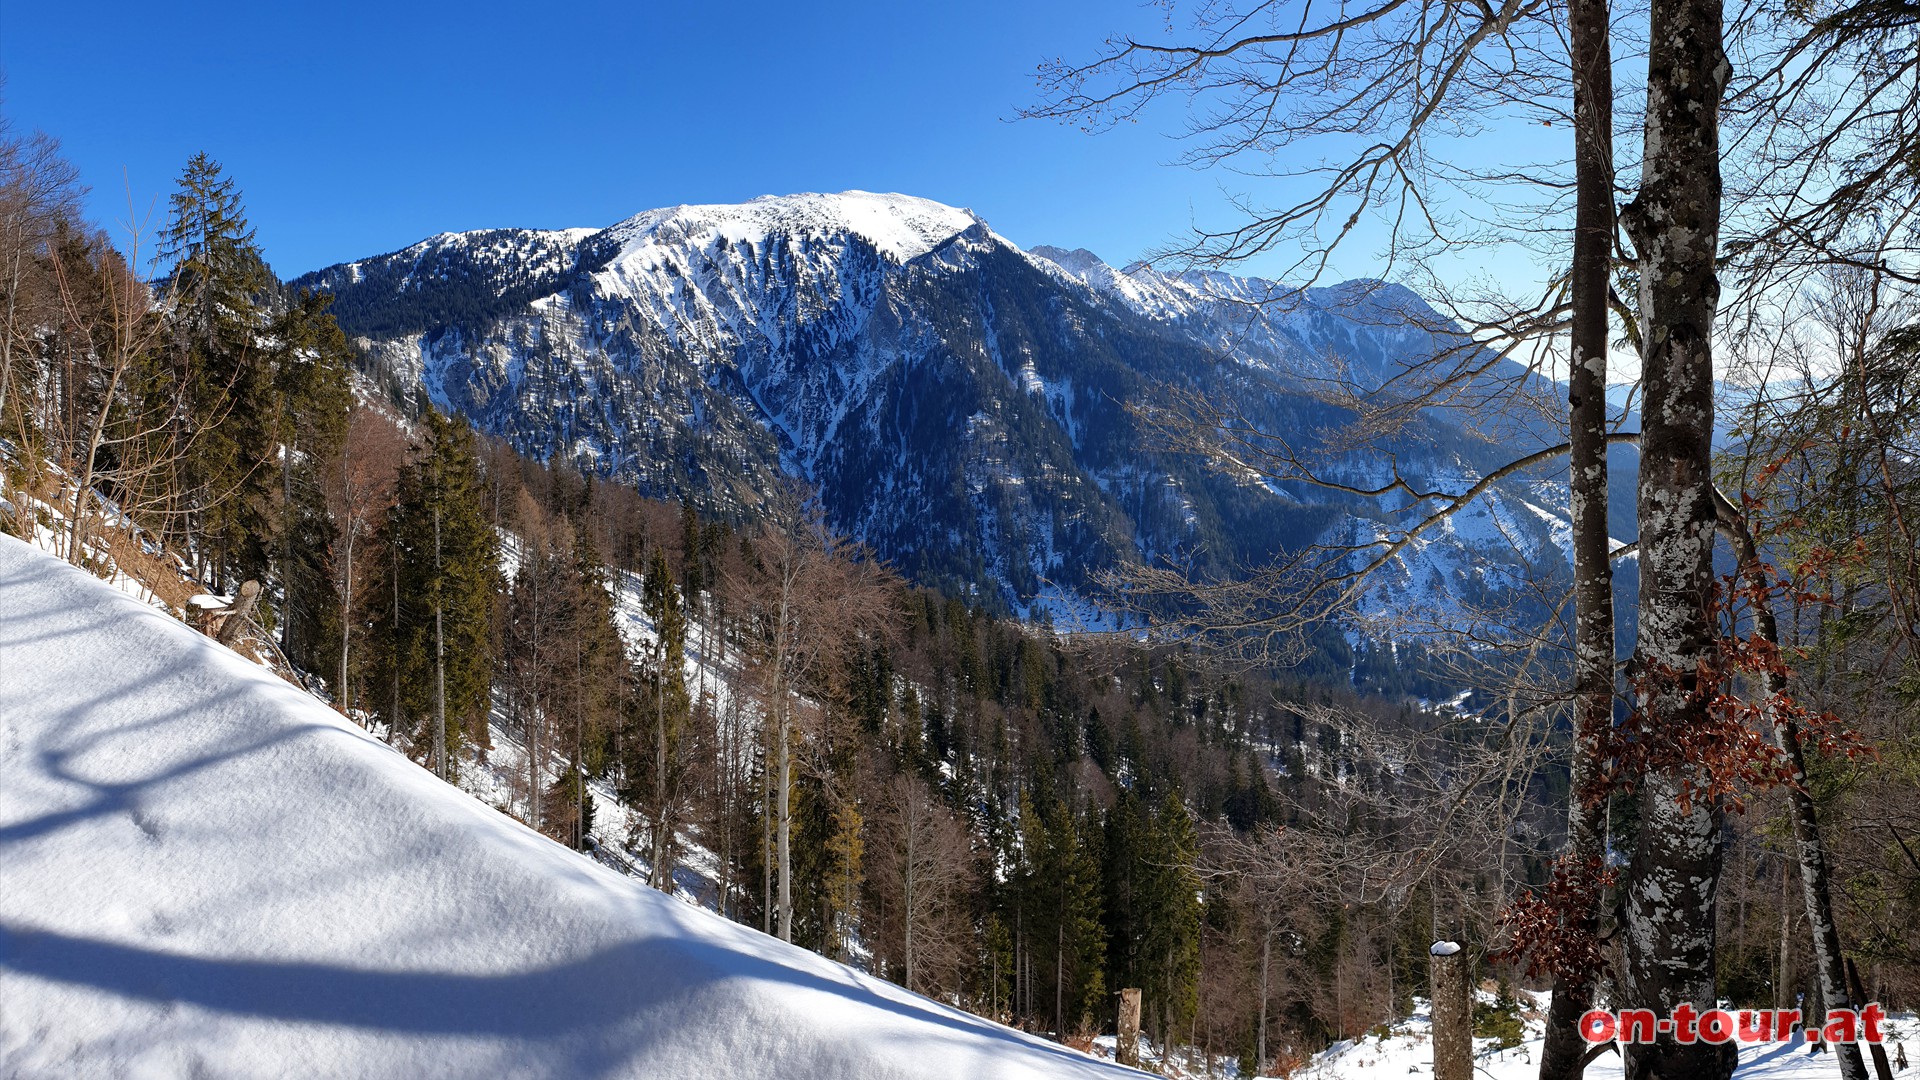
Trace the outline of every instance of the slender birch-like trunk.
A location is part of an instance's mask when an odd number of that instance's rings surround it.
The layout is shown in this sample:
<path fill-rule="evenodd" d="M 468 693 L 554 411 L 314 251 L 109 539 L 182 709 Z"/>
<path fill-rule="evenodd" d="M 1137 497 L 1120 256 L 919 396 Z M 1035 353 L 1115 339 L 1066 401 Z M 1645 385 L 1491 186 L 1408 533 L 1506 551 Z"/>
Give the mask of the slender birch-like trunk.
<path fill-rule="evenodd" d="M 915 839 L 913 795 L 906 795 L 903 817 L 905 824 L 905 872 L 903 882 L 903 900 L 905 985 L 908 990 L 915 990 L 914 974 L 915 964 L 913 931 L 916 912 L 915 897 L 915 881 L 917 870 L 915 859 Z"/>
<path fill-rule="evenodd" d="M 434 554 L 435 576 L 434 603 L 435 671 L 434 706 L 435 719 L 434 750 L 437 774 L 444 780 L 448 778 L 447 757 L 447 732 L 445 710 L 445 680 L 442 579 L 444 575 L 441 545 L 441 512 L 437 504 L 434 511 Z"/>
<path fill-rule="evenodd" d="M 1596 744 L 1613 721 L 1615 628 L 1609 530 L 1607 408 L 1608 291 L 1614 241 L 1612 99 L 1609 6 L 1606 0 L 1569 0 L 1568 10 L 1575 120 L 1576 215 L 1569 289 L 1571 320 L 1569 368 L 1569 490 L 1575 596 L 1574 738 L 1567 857 L 1572 874 L 1604 864 L 1606 804 L 1588 805 L 1582 795 L 1601 765 Z M 1593 971 L 1556 972 L 1539 1073 L 1541 1080 L 1575 1080 L 1583 1074 L 1588 1046 L 1577 1031 L 1578 1018 L 1593 1007 Z M 1567 911 L 1567 932 L 1588 937 L 1598 932 L 1598 910 Z"/>
<path fill-rule="evenodd" d="M 782 941 L 792 941 L 792 874 L 790 845 L 791 827 L 791 787 L 792 783 L 790 687 L 787 678 L 790 627 L 794 614 L 792 607 L 798 571 L 797 553 L 789 549 L 782 567 L 774 666 L 776 688 L 774 707 L 777 711 L 777 743 L 778 789 L 776 793 L 776 849 L 778 885 L 779 936 Z"/>
<path fill-rule="evenodd" d="M 670 891 L 672 886 L 671 867 L 668 863 L 668 839 L 671 835 L 672 824 L 668 809 L 668 787 L 667 778 L 668 742 L 666 724 L 666 687 L 668 678 L 677 676 L 666 671 L 667 650 L 662 642 L 660 649 L 662 656 L 659 690 L 656 694 L 656 708 L 655 772 L 654 777 L 656 818 L 653 829 L 649 884 L 656 889 Z"/>
<path fill-rule="evenodd" d="M 351 706 L 348 678 L 352 620 L 353 574 L 353 559 L 357 529 L 350 521 L 344 540 L 344 572 L 341 607 L 341 647 L 338 669 L 337 693 L 342 714 L 350 714 Z"/>
<path fill-rule="evenodd" d="M 1785 672 L 1774 668 L 1765 674 L 1764 685 L 1773 738 L 1789 764 L 1791 775 L 1786 791 L 1794 837 L 1794 849 L 1821 993 L 1827 1008 L 1856 1008 L 1859 1004 L 1850 991 L 1831 896 L 1831 876 L 1820 832 L 1816 808 L 1807 787 L 1805 758 L 1797 724 L 1791 714 L 1774 706 L 1787 694 Z M 1721 528 L 1733 542 L 1743 575 L 1750 587 L 1756 631 L 1777 649 L 1781 641 L 1776 614 L 1768 597 L 1769 581 L 1763 569 L 1757 544 L 1745 518 L 1723 497 L 1717 500 Z M 1866 1080 L 1867 1068 L 1858 1043 L 1840 1043 L 1833 1046 L 1843 1080 Z"/>

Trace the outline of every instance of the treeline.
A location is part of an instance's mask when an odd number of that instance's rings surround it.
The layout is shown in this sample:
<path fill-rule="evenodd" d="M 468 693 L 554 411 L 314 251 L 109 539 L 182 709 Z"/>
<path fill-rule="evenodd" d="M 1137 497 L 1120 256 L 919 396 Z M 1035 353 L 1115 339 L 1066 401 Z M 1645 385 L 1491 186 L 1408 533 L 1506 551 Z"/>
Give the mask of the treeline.
<path fill-rule="evenodd" d="M 455 768 L 493 767 L 511 776 L 508 810 L 561 842 L 591 848 L 665 889 L 695 888 L 723 914 L 968 1008 L 1069 1039 L 1110 1027 L 1114 990 L 1142 987 L 1149 1035 L 1248 1059 L 1363 1032 L 1406 1004 L 1422 982 L 1430 934 L 1473 923 L 1488 935 L 1508 880 L 1543 865 L 1549 827 L 1527 844 L 1507 842 L 1512 866 L 1450 875 L 1418 855 L 1443 830 L 1458 849 L 1499 845 L 1482 822 L 1409 822 L 1400 774 L 1353 727 L 1433 732 L 1436 768 L 1452 757 L 1443 718 L 1377 697 L 1208 669 L 1193 655 L 1121 641 L 1060 639 L 898 580 L 825 528 L 800 491 L 783 492 L 765 521 L 717 521 L 488 443 L 462 453 L 464 530 L 488 526 L 506 544 L 486 621 L 491 690 L 472 693 L 449 729 Z M 404 688 L 423 679 L 369 662 L 355 673 L 370 719 L 418 755 L 434 753 Z M 376 639 L 394 616 L 387 583 L 375 582 L 356 632 Z M 1286 831 L 1344 834 L 1339 845 L 1279 839 Z M 429 433 L 458 427 L 429 417 Z"/>
<path fill-rule="evenodd" d="M 564 844 L 592 849 L 665 889 L 698 888 L 722 914 L 988 1015 L 1071 1039 L 1110 1026 L 1114 990 L 1142 987 L 1149 1035 L 1251 1059 L 1263 1042 L 1304 1048 L 1363 1031 L 1407 1003 L 1424 978 L 1424 945 L 1435 921 L 1492 920 L 1501 891 L 1497 873 L 1381 893 L 1364 880 L 1406 826 L 1394 804 L 1395 773 L 1349 732 L 1351 716 L 1410 730 L 1436 721 L 1384 699 L 1212 671 L 1181 651 L 1054 638 L 897 579 L 826 529 L 798 491 L 784 492 L 766 521 L 726 523 L 563 468 L 547 468 L 429 412 L 386 485 L 387 509 L 363 542 L 345 626 L 352 663 L 339 696 L 365 722 L 453 781 L 488 768 L 508 775 L 506 810 Z M 1332 820 L 1354 837 L 1348 848 L 1274 845 L 1278 825 L 1318 831 Z M 350 464 L 394 439 L 348 440 Z"/>

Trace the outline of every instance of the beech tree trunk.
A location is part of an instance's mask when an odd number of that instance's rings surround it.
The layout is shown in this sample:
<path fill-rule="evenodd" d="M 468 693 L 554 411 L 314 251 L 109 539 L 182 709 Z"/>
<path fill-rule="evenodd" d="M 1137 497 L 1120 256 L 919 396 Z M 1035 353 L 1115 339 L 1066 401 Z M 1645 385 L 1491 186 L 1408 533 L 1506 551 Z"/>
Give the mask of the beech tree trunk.
<path fill-rule="evenodd" d="M 352 621 L 353 573 L 353 560 L 356 531 L 350 522 L 344 536 L 344 582 L 340 615 L 341 639 L 336 694 L 342 714 L 351 714 L 351 704 L 348 679 Z"/>
<path fill-rule="evenodd" d="M 763 826 L 760 839 L 762 849 L 763 889 L 763 932 L 771 934 L 774 928 L 773 877 L 774 860 L 771 853 L 772 815 L 772 768 L 764 757 L 761 771 Z M 767 743 L 766 731 L 771 730 L 763 727 L 762 745 L 763 755 L 771 754 L 772 748 Z"/>
<path fill-rule="evenodd" d="M 13 365 L 12 346 L 16 321 L 16 301 L 19 290 L 23 243 L 17 235 L 6 238 L 13 246 L 5 323 L 0 329 L 0 416 L 4 416 L 10 383 L 11 369 Z"/>
<path fill-rule="evenodd" d="M 1706 717 L 1699 670 L 1714 648 L 1716 631 L 1709 614 L 1715 517 L 1710 471 L 1713 400 L 1712 336 L 1719 290 L 1715 268 L 1720 224 L 1719 107 L 1731 71 L 1722 43 L 1722 0 L 1652 0 L 1642 187 L 1623 217 L 1638 254 L 1644 405 L 1637 503 L 1641 568 L 1635 695 L 1649 739 L 1670 739 L 1697 728 Z M 1689 766 L 1656 769 L 1640 780 L 1640 831 L 1626 877 L 1623 1005 L 1669 1015 L 1683 1002 L 1708 1011 L 1716 999 L 1716 894 L 1722 859 L 1722 808 L 1703 794 L 1689 799 L 1689 783 L 1704 779 Z M 1628 1080 L 1709 1080 L 1730 1078 L 1736 1057 L 1732 1044 L 1679 1043 L 1670 1038 L 1626 1048 Z"/>
<path fill-rule="evenodd" d="M 792 721 L 790 696 L 794 691 L 788 672 L 792 627 L 797 614 L 794 610 L 799 569 L 797 552 L 790 549 L 782 554 L 773 672 L 776 684 L 774 707 L 777 711 L 777 772 L 775 853 L 777 864 L 778 937 L 790 943 L 792 936 L 791 792 L 792 788 Z"/>
<path fill-rule="evenodd" d="M 1877 1080 L 1894 1080 L 1893 1070 L 1886 1053 L 1884 1043 L 1876 1042 L 1869 1045 Z M 1856 1004 L 1863 1003 L 1868 999 L 1854 961 L 1848 958 L 1845 962 L 1847 981 L 1853 1000 Z M 1859 1054 L 1858 1044 L 1847 1044 L 1857 1058 Z M 1841 1058 L 1844 1073 L 1846 1059 L 1843 1054 Z"/>
<path fill-rule="evenodd" d="M 781 701 L 778 729 L 778 790 L 776 794 L 777 820 L 776 851 L 778 874 L 779 936 L 782 941 L 792 941 L 791 795 L 792 786 L 791 729 L 791 711 L 783 696 Z"/>
<path fill-rule="evenodd" d="M 1777 1011 L 1793 1007 L 1794 1000 L 1791 972 L 1791 929 L 1792 923 L 1787 876 L 1783 874 L 1781 880 L 1780 910 L 1781 914 L 1776 969 L 1774 974 L 1775 986 L 1774 1006 Z"/>
<path fill-rule="evenodd" d="M 657 695 L 654 786 L 656 819 L 653 824 L 650 858 L 650 884 L 653 888 L 670 892 L 672 887 L 672 867 L 669 861 L 669 840 L 673 826 L 668 811 L 668 785 L 667 781 L 668 741 L 665 719 L 666 674 L 664 660 L 666 649 L 662 646 L 663 659 L 660 688 Z"/>
<path fill-rule="evenodd" d="M 292 576 L 290 570 L 292 559 L 292 525 L 293 513 L 291 487 L 291 456 L 294 451 L 292 444 L 281 444 L 280 449 L 283 495 L 280 546 L 280 573 L 282 592 L 282 622 L 280 628 L 280 646 L 283 652 L 291 655 L 294 645 L 292 637 L 293 611 L 294 604 Z"/>
<path fill-rule="evenodd" d="M 1587 805 L 1581 795 L 1600 765 L 1596 743 L 1613 721 L 1615 628 L 1609 527 L 1607 409 L 1608 290 L 1614 240 L 1612 94 L 1608 0 L 1569 0 L 1568 14 L 1575 120 L 1576 215 L 1569 289 L 1571 316 L 1569 363 L 1569 485 L 1575 613 L 1574 731 L 1567 857 L 1577 874 L 1604 861 L 1606 805 Z M 1593 1006 L 1593 971 L 1556 972 L 1539 1073 L 1541 1080 L 1575 1080 L 1583 1074 L 1588 1048 L 1577 1029 L 1578 1019 Z M 1598 932 L 1598 910 L 1566 912 L 1567 932 L 1590 936 Z"/>
<path fill-rule="evenodd" d="M 903 881 L 904 985 L 909 990 L 915 990 L 914 926 L 916 913 L 915 892 L 917 869 L 915 858 L 915 843 L 916 823 L 913 819 L 914 809 L 910 805 L 903 811 L 905 848 L 905 857 Z"/>
<path fill-rule="evenodd" d="M 400 665 L 397 656 L 390 659 L 390 696 L 386 742 L 391 745 L 400 726 L 402 718 L 400 688 Z M 391 546 L 389 551 L 392 591 L 392 627 L 393 639 L 397 644 L 400 639 L 400 616 L 399 551 L 397 546 Z"/>
<path fill-rule="evenodd" d="M 1265 1068 L 1267 1061 L 1267 1037 L 1270 984 L 1271 948 L 1274 931 L 1270 925 L 1265 928 L 1263 935 L 1260 980 L 1260 996 L 1258 1026 L 1256 1037 L 1256 1073 Z"/>

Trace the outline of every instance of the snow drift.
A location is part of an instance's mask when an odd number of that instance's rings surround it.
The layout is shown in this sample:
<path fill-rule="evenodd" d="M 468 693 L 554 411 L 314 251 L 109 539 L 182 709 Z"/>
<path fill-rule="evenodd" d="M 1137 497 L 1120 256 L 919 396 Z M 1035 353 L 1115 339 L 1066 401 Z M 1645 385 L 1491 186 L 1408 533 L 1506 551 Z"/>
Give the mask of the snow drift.
<path fill-rule="evenodd" d="M 445 785 L 307 696 L 164 615 L 17 540 L 0 535 L 0 1075 L 15 1077 L 739 1076 L 825 1078 L 1120 1077 L 1131 1073 L 939 1004 L 673 900 L 582 859 Z"/>

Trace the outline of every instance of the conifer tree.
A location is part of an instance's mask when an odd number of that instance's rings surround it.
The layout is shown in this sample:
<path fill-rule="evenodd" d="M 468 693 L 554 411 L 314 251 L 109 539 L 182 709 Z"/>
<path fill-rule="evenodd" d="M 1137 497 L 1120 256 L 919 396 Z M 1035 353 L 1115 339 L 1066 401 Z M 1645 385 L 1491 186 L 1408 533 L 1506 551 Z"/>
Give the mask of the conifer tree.
<path fill-rule="evenodd" d="M 1155 813 L 1149 813 L 1132 792 L 1125 792 L 1108 814 L 1106 837 L 1106 881 L 1109 966 L 1114 985 L 1140 987 L 1150 1032 L 1162 1038 L 1192 1016 L 1196 1003 L 1201 918 L 1200 883 L 1195 866 L 1199 840 L 1190 813 L 1177 795 L 1168 792 Z"/>
<path fill-rule="evenodd" d="M 1031 978 L 1048 991 L 1054 1030 L 1059 1037 L 1090 1026 L 1105 1004 L 1103 907 L 1101 895 L 1100 864 L 1096 831 L 1084 828 L 1063 800 L 1054 799 L 1042 816 L 1023 796 L 1021 830 L 1026 854 L 1024 907 L 1031 942 L 1027 951 L 1036 960 Z"/>
<path fill-rule="evenodd" d="M 413 749 L 425 755 L 437 774 L 452 780 L 456 761 L 470 733 L 483 735 L 491 681 L 491 621 L 499 574 L 496 538 L 487 518 L 472 435 L 464 422 L 430 410 L 423 419 L 426 437 L 413 462 L 400 476 L 398 501 L 388 517 L 387 535 L 396 560 L 395 609 L 391 634 L 400 708 L 413 722 Z"/>
<path fill-rule="evenodd" d="M 273 528 L 273 478 L 269 466 L 280 412 L 272 406 L 272 375 L 258 340 L 267 320 L 261 302 L 274 280 L 259 252 L 236 185 L 207 154 L 197 154 L 189 161 L 171 198 L 171 221 L 161 235 L 161 259 L 172 262 L 171 280 L 174 379 L 156 388 L 176 398 L 175 421 L 169 435 L 181 467 L 173 485 L 178 505 L 168 517 L 168 527 L 193 533 L 201 545 L 201 559 L 217 585 L 234 576 L 261 576 L 268 565 Z"/>
<path fill-rule="evenodd" d="M 1195 868 L 1198 840 L 1192 818 L 1180 797 L 1169 792 L 1151 823 L 1149 848 L 1140 853 L 1143 881 L 1141 938 L 1137 952 L 1140 962 L 1138 984 L 1147 998 L 1156 1003 L 1154 1013 L 1159 1017 L 1158 1034 L 1165 1041 L 1193 1014 L 1197 1004 L 1201 921 L 1200 881 Z"/>
<path fill-rule="evenodd" d="M 558 838 L 577 850 L 586 849 L 586 840 L 591 834 L 595 812 L 595 803 L 579 768 L 569 765 L 545 792 L 545 810 L 543 817 L 558 828 L 561 834 Z"/>
<path fill-rule="evenodd" d="M 614 599 L 609 589 L 605 562 L 583 521 L 574 526 L 570 548 L 571 587 L 567 594 L 569 635 L 568 690 L 563 699 L 572 716 L 572 761 L 590 776 L 604 775 L 609 765 L 609 744 L 618 723 L 630 674 L 626 648 L 616 625 Z"/>
<path fill-rule="evenodd" d="M 527 760 L 528 824 L 538 831 L 546 831 L 546 764 L 552 753 L 549 717 L 560 637 L 565 633 L 554 616 L 565 585 L 558 576 L 558 563 L 547 546 L 536 536 L 523 515 L 521 538 L 529 549 L 521 559 L 512 580 L 503 615 L 501 673 L 510 714 L 520 723 Z M 535 513 L 531 498 L 522 492 L 522 500 Z"/>
<path fill-rule="evenodd" d="M 345 439 L 350 397 L 346 380 L 351 348 L 328 309 L 331 296 L 306 290 L 272 323 L 272 392 L 278 406 L 276 437 L 284 450 L 280 455 L 278 540 L 276 562 L 283 592 L 282 649 L 294 662 L 309 669 L 321 669 L 343 630 L 330 599 L 331 583 L 325 556 L 333 544 L 335 527 L 327 505 L 326 480 L 337 467 Z"/>
<path fill-rule="evenodd" d="M 830 827 L 824 852 L 822 889 L 825 906 L 823 925 L 825 950 L 828 954 L 844 961 L 850 960 L 854 933 L 854 922 L 859 910 L 858 901 L 865 875 L 864 818 L 853 799 L 843 797 L 832 801 Z"/>

